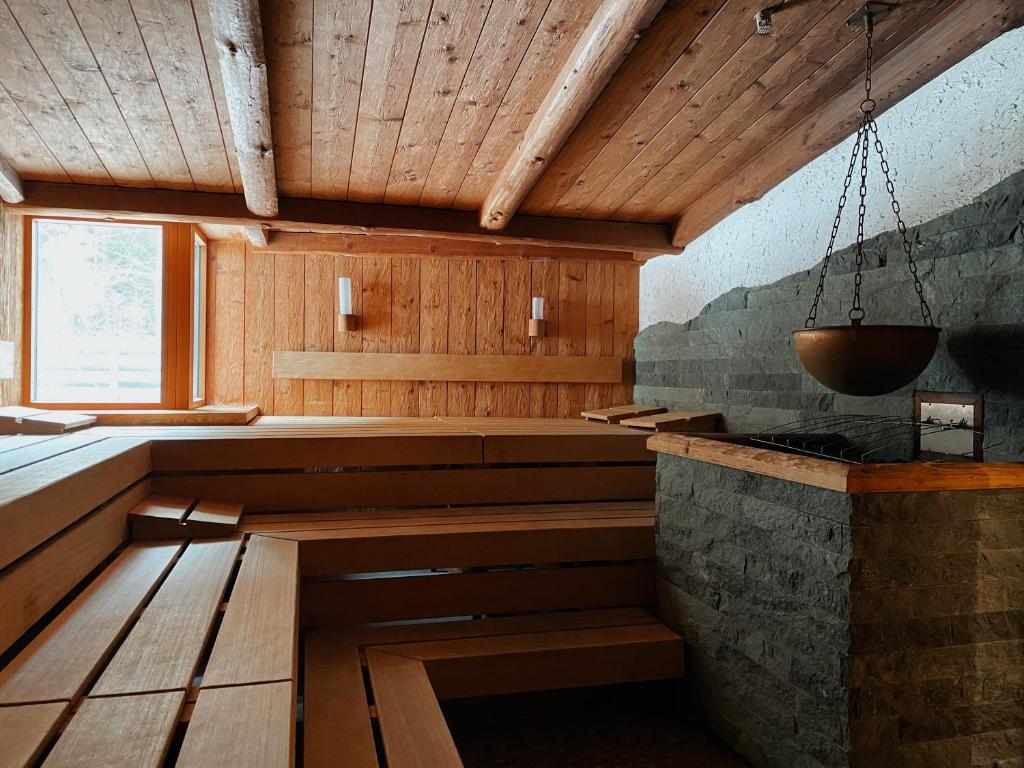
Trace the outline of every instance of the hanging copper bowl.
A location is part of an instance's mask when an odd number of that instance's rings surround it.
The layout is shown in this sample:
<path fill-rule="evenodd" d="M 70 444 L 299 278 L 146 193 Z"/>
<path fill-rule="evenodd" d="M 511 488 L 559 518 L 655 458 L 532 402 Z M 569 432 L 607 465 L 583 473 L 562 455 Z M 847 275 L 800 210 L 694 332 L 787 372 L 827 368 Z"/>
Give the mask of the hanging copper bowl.
<path fill-rule="evenodd" d="M 929 365 L 937 346 L 940 328 L 925 326 L 883 325 L 861 325 L 856 322 L 848 326 L 838 326 L 798 330 L 793 333 L 797 353 L 806 370 L 823 385 L 839 393 L 857 396 L 877 396 L 892 392 L 912 382 Z"/>

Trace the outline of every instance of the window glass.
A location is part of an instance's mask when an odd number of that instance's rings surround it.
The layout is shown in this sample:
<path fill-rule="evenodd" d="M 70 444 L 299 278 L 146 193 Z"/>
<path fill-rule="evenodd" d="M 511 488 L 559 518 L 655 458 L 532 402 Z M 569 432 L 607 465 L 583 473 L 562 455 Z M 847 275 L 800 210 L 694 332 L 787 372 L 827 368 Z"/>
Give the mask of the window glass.
<path fill-rule="evenodd" d="M 199 401 L 205 399 L 205 357 L 206 321 L 206 244 L 197 236 L 194 243 L 192 284 L 193 288 L 192 307 L 192 401 Z"/>
<path fill-rule="evenodd" d="M 37 219 L 33 221 L 32 278 L 32 401 L 42 403 L 160 403 L 161 395 L 163 235 L 161 226 Z"/>

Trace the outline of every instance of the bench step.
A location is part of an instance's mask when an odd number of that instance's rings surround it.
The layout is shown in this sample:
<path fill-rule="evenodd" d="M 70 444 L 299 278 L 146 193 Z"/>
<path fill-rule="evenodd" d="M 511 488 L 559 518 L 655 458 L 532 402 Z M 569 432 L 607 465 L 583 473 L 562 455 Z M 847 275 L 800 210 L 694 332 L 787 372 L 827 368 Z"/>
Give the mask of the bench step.
<path fill-rule="evenodd" d="M 389 768 L 457 768 L 462 765 L 438 702 L 445 699 L 677 678 L 684 672 L 682 639 L 643 610 L 632 609 L 532 615 L 495 619 L 309 632 L 306 639 L 305 758 L 307 767 L 343 765 L 353 768 L 374 768 L 378 765 L 371 728 L 372 719 L 377 720 Z M 360 653 L 364 656 L 369 673 L 368 683 L 361 674 Z M 374 709 L 367 706 L 371 690 Z"/>
<path fill-rule="evenodd" d="M 129 513 L 133 539 L 215 537 L 228 536 L 236 531 L 243 512 L 243 505 L 227 502 L 201 500 L 197 501 L 191 498 L 151 495 Z"/>

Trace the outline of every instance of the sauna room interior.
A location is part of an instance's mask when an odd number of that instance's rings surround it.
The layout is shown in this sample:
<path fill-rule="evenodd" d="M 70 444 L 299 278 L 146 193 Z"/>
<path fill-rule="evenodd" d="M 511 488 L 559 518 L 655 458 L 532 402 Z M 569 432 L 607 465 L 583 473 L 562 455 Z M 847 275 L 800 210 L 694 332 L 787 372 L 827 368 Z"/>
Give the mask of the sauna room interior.
<path fill-rule="evenodd" d="M 1024 768 L 1024 0 L 0 0 L 0 768 Z"/>

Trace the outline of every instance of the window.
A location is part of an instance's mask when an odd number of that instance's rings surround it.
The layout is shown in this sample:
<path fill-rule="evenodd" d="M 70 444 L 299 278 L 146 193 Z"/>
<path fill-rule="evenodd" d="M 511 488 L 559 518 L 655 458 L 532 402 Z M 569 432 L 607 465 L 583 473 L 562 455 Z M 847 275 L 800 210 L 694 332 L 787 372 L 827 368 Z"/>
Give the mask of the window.
<path fill-rule="evenodd" d="M 41 403 L 160 403 L 162 374 L 163 244 L 162 226 L 35 219 L 32 227 L 31 295 L 31 401 Z"/>
<path fill-rule="evenodd" d="M 191 320 L 192 330 L 191 389 L 192 406 L 205 404 L 206 353 L 207 265 L 206 242 L 197 232 L 194 236 L 192 260 L 192 316 Z"/>
<path fill-rule="evenodd" d="M 23 403 L 50 408 L 190 408 L 205 404 L 205 372 L 207 277 L 207 244 L 193 225 L 178 223 L 105 221 L 26 217 L 25 262 L 25 336 Z"/>

